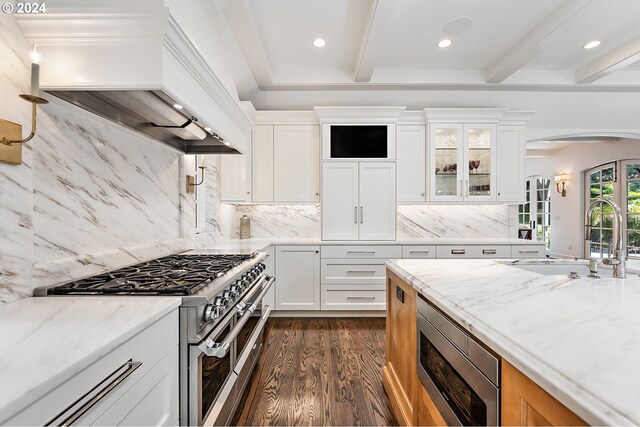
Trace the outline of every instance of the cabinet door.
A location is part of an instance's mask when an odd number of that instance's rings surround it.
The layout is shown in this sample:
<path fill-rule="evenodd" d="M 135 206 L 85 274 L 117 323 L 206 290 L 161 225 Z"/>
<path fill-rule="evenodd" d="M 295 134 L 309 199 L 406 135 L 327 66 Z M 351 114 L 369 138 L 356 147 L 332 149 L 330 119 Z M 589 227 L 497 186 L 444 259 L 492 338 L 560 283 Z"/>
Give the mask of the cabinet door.
<path fill-rule="evenodd" d="M 395 240 L 397 211 L 396 198 L 396 167 L 395 162 L 386 162 L 382 163 L 361 163 L 359 177 L 359 240 Z"/>
<path fill-rule="evenodd" d="M 250 188 L 251 178 L 251 156 L 249 147 L 249 152 L 244 155 L 236 154 L 229 154 L 221 155 L 221 164 L 220 168 L 221 178 L 221 202 L 251 202 L 251 192 Z"/>
<path fill-rule="evenodd" d="M 274 154 L 273 158 L 274 184 L 273 194 L 275 202 L 317 202 L 319 198 L 319 125 L 290 126 L 283 125 L 274 127 Z"/>
<path fill-rule="evenodd" d="M 581 426 L 588 425 L 584 421 L 510 364 L 503 359 L 502 364 L 502 383 L 501 424 L 507 426 Z"/>
<path fill-rule="evenodd" d="M 464 124 L 464 139 L 465 155 L 462 162 L 458 167 L 464 172 L 464 200 L 468 202 L 496 201 L 496 125 L 490 124 Z"/>
<path fill-rule="evenodd" d="M 322 240 L 358 240 L 358 169 L 358 163 L 324 162 L 322 176 Z"/>
<path fill-rule="evenodd" d="M 498 131 L 496 151 L 496 165 L 500 165 L 496 172 L 497 186 L 497 202 L 524 202 L 525 196 L 526 141 L 525 136 L 525 126 L 499 126 Z"/>
<path fill-rule="evenodd" d="M 252 201 L 256 203 L 274 202 L 274 130 L 272 125 L 257 125 L 254 129 L 252 135 L 252 166 Z"/>
<path fill-rule="evenodd" d="M 465 172 L 463 167 L 464 151 L 463 124 L 439 124 L 431 123 L 429 127 L 429 145 L 430 149 L 428 177 L 429 187 L 429 201 L 463 201 L 463 183 Z"/>
<path fill-rule="evenodd" d="M 423 203 L 426 199 L 426 173 L 425 164 L 426 160 L 425 149 L 426 145 L 425 126 L 398 126 L 397 153 L 397 165 L 398 169 L 397 182 L 398 203 Z"/>
<path fill-rule="evenodd" d="M 320 310 L 320 265 L 319 246 L 300 245 L 302 246 L 278 246 L 276 252 L 276 309 L 281 310 Z"/>

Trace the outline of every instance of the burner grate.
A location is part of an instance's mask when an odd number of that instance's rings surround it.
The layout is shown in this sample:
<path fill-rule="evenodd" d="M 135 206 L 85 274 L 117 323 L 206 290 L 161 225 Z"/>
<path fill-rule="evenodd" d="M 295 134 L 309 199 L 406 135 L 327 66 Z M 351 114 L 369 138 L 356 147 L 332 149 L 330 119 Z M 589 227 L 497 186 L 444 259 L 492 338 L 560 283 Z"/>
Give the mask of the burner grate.
<path fill-rule="evenodd" d="M 171 255 L 73 282 L 55 287 L 53 293 L 59 295 L 99 295 L 103 294 L 114 295 L 191 295 L 206 285 L 212 280 L 223 275 L 231 269 L 252 257 L 252 255 Z"/>

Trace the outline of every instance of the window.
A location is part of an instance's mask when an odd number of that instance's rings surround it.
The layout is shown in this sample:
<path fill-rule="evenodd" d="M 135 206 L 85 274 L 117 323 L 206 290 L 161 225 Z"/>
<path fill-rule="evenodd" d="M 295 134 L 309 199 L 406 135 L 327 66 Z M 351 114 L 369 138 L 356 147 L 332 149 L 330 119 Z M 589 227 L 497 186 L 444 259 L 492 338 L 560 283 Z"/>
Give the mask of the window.
<path fill-rule="evenodd" d="M 550 249 L 550 235 L 551 231 L 550 222 L 551 221 L 550 200 L 551 195 L 549 190 L 551 182 L 550 179 L 539 177 L 534 177 L 526 180 L 526 203 L 519 205 L 519 223 L 521 227 L 531 228 L 532 232 L 532 239 L 538 241 L 545 242 L 545 248 Z"/>
<path fill-rule="evenodd" d="M 627 250 L 627 257 L 640 259 L 640 160 L 627 160 L 604 164 L 585 171 L 585 211 L 594 200 L 599 197 L 611 200 L 620 206 L 623 216 L 623 245 Z M 612 249 L 613 241 L 613 226 L 614 216 L 613 209 L 607 205 L 600 205 L 595 208 L 592 215 L 588 247 L 585 248 L 585 256 L 589 257 L 602 258 L 608 255 Z"/>

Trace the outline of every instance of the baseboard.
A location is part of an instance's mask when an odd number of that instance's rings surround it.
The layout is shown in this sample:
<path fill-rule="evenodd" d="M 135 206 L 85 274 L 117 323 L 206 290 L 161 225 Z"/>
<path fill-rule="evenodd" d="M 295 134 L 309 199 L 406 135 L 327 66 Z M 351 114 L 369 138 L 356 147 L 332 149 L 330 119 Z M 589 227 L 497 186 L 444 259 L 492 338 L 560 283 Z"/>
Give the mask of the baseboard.
<path fill-rule="evenodd" d="M 285 317 L 308 318 L 323 318 L 346 317 L 386 317 L 386 311 L 322 311 L 318 310 L 308 311 L 282 310 L 272 310 L 270 316 L 271 317 Z"/>
<path fill-rule="evenodd" d="M 404 393 L 396 386 L 397 380 L 394 373 L 390 370 L 388 366 L 384 366 L 382 370 L 382 374 L 383 386 L 389 398 L 393 412 L 399 425 L 408 426 L 415 425 L 412 421 L 413 417 L 409 417 L 398 400 L 398 396 Z"/>

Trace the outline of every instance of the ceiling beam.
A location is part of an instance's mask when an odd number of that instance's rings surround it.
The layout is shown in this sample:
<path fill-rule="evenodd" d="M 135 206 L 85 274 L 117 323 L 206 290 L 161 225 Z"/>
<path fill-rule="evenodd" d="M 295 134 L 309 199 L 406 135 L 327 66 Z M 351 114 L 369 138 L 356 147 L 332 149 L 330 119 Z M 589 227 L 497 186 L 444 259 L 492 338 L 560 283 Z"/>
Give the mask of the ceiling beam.
<path fill-rule="evenodd" d="M 485 70 L 485 79 L 487 83 L 501 83 L 531 60 L 535 55 L 543 49 L 545 43 L 549 43 L 552 36 L 564 27 L 574 26 L 595 13 L 607 4 L 609 0 L 566 0 L 559 7 L 546 17 L 535 27 Z"/>
<path fill-rule="evenodd" d="M 253 17 L 245 0 L 227 0 L 219 2 L 223 11 L 224 15 L 246 61 L 260 89 L 265 89 L 273 86 L 272 71 L 268 59 L 265 48 L 259 35 Z"/>
<path fill-rule="evenodd" d="M 576 83 L 583 84 L 591 83 L 640 60 L 640 37 L 637 37 L 605 54 L 589 64 L 575 71 L 575 79 Z"/>
<path fill-rule="evenodd" d="M 354 80 L 357 82 L 369 82 L 372 76 L 377 60 L 378 54 L 384 40 L 384 36 L 392 21 L 399 0 L 376 0 L 373 6 L 369 21 L 365 31 L 359 54 L 355 72 Z"/>

